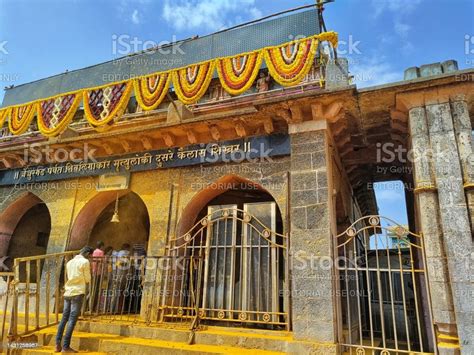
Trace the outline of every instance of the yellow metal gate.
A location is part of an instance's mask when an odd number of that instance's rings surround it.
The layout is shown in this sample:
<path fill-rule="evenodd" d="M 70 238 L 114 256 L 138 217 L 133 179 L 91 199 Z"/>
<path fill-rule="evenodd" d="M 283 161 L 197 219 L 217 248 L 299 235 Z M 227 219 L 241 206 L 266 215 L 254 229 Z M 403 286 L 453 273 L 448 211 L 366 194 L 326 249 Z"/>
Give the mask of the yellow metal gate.
<path fill-rule="evenodd" d="M 164 298 L 161 306 L 163 318 L 175 319 L 198 316 L 203 321 L 225 324 L 256 326 L 271 328 L 289 328 L 288 312 L 289 306 L 288 261 L 287 236 L 276 232 L 275 223 L 276 205 L 273 201 L 261 203 L 246 203 L 242 211 L 235 205 L 217 205 L 208 207 L 208 214 L 203 218 L 187 233 L 171 240 L 168 253 L 172 257 L 181 257 L 198 258 L 203 260 L 202 270 L 197 271 L 192 278 L 184 278 L 175 270 L 169 270 L 163 282 L 163 287 L 166 293 L 174 296 Z M 188 297 L 188 289 L 192 283 L 196 291 L 195 299 L 197 307 L 193 308 L 185 301 Z"/>
<path fill-rule="evenodd" d="M 411 232 L 404 226 L 384 217 L 372 215 L 361 218 L 354 223 L 337 237 L 338 304 L 339 341 L 342 353 L 362 355 L 367 354 L 379 354 L 432 353 L 433 329 L 431 320 L 430 299 L 425 269 L 424 245 L 422 236 Z"/>

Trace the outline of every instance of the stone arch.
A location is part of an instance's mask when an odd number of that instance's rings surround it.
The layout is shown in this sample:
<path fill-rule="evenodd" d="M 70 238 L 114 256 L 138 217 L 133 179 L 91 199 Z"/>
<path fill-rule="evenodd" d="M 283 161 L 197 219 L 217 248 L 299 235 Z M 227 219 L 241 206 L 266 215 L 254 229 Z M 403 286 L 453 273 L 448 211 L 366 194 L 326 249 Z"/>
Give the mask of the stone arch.
<path fill-rule="evenodd" d="M 218 196 L 238 186 L 246 186 L 259 191 L 267 193 L 270 197 L 271 196 L 275 202 L 276 200 L 273 195 L 259 184 L 245 178 L 235 175 L 227 175 L 220 178 L 197 193 L 186 206 L 183 211 L 178 224 L 177 235 L 183 235 L 192 227 L 203 208 L 211 201 Z M 277 202 L 277 208 L 281 211 L 280 207 Z"/>
<path fill-rule="evenodd" d="M 51 230 L 51 214 L 45 202 L 38 196 L 30 192 L 27 192 L 22 194 L 10 204 L 6 208 L 0 215 L 0 257 L 8 257 L 4 263 L 3 267 L 11 268 L 13 259 L 18 257 L 22 257 L 45 254 Z"/>
<path fill-rule="evenodd" d="M 81 248 L 88 243 L 94 245 L 98 238 L 94 237 L 94 231 L 101 219 L 106 220 L 112 217 L 107 215 L 113 213 L 113 210 L 117 194 L 118 193 L 120 201 L 119 205 L 119 213 L 121 221 L 117 226 L 122 227 L 134 217 L 124 214 L 123 207 L 123 201 L 130 198 L 137 204 L 138 210 L 142 211 L 145 216 L 147 225 L 147 239 L 149 234 L 149 217 L 148 210 L 144 202 L 138 194 L 129 190 L 124 190 L 120 191 L 111 191 L 101 192 L 96 195 L 89 201 L 88 201 L 80 211 L 74 221 L 71 229 L 70 238 L 67 246 L 67 250 L 75 250 Z M 107 244 L 113 244 L 111 241 L 103 240 Z M 121 245 L 112 245 L 117 248 Z M 120 213 L 121 207 L 123 213 Z M 132 239 L 130 244 L 134 243 Z M 114 244 L 120 244 L 118 242 Z"/>

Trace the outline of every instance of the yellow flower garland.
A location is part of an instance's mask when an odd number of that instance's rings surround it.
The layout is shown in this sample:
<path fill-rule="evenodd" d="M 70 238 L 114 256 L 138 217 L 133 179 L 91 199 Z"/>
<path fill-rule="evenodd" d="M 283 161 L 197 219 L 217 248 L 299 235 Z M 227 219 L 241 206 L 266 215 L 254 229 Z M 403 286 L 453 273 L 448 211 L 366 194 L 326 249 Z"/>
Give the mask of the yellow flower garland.
<path fill-rule="evenodd" d="M 309 72 L 313 63 L 318 42 L 327 41 L 336 49 L 339 35 L 335 32 L 325 32 L 320 34 L 284 44 L 275 46 L 266 47 L 256 51 L 227 57 L 218 58 L 165 72 L 152 73 L 146 76 L 169 74 L 166 83 L 168 89 L 172 79 L 178 99 L 185 104 L 192 104 L 197 102 L 207 91 L 216 66 L 220 81 L 225 90 L 232 95 L 239 95 L 249 89 L 253 84 L 264 59 L 274 80 L 283 86 L 290 86 L 295 85 L 302 81 Z M 117 116 L 122 115 L 127 105 L 133 87 L 137 93 L 137 86 L 140 79 L 133 79 L 129 80 L 111 83 L 104 85 L 60 94 L 5 108 L 0 111 L 0 124 L 10 116 L 9 123 L 10 131 L 16 136 L 26 131 L 38 108 L 36 104 L 42 101 L 56 98 L 70 94 L 76 94 L 79 98 L 83 97 L 85 116 L 88 122 L 97 130 L 102 130 L 110 128 L 108 124 Z M 126 83 L 126 88 L 114 110 L 105 119 L 97 120 L 92 113 L 88 99 L 89 92 L 122 83 Z M 253 54 L 258 53 L 257 62 L 246 84 L 238 88 L 233 88 L 226 83 L 226 79 L 239 86 L 244 84 L 239 80 L 246 76 L 241 74 L 237 76 L 232 72 L 232 58 Z M 298 68 L 298 60 L 303 56 L 298 52 L 294 61 L 288 65 L 281 56 L 280 49 L 296 42 L 312 41 L 310 50 L 301 69 L 289 78 L 286 74 Z M 209 63 L 208 72 L 203 76 L 201 72 L 193 83 L 187 82 L 186 71 L 189 67 L 201 66 Z M 47 136 L 59 134 L 67 125 L 62 120 L 60 127 L 54 127 L 54 132 L 48 131 L 39 125 L 41 133 Z M 23 118 L 18 122 L 18 110 L 22 107 L 32 106 L 28 116 Z M 159 104 L 147 106 L 140 96 L 136 94 L 137 102 L 144 110 L 156 108 Z M 144 98 L 153 101 L 155 93 L 144 92 Z M 163 99 L 166 94 L 167 90 L 163 89 L 159 99 Z M 73 117 L 78 105 L 68 113 Z M 224 61 L 224 71 L 219 68 L 220 61 Z M 277 62 L 274 66 L 271 60 L 272 58 Z"/>
<path fill-rule="evenodd" d="M 175 91 L 180 101 L 185 104 L 194 104 L 204 95 L 208 88 L 213 76 L 215 65 L 215 60 L 193 65 L 180 69 L 176 70 L 172 72 L 172 78 Z M 199 65 L 199 71 L 198 76 L 193 83 L 189 83 L 187 76 L 187 71 L 191 68 Z M 206 64 L 209 67 L 205 73 L 203 69 Z"/>
<path fill-rule="evenodd" d="M 233 57 L 229 57 L 218 59 L 216 61 L 217 72 L 222 86 L 229 94 L 236 96 L 246 92 L 253 84 L 261 68 L 263 59 L 263 53 L 260 51 L 240 55 Z M 235 75 L 232 62 L 234 58 L 242 57 L 247 55 L 247 60 L 249 60 L 256 56 L 253 66 L 248 63 L 240 75 Z M 232 88 L 229 84 L 236 86 L 240 88 Z"/>
<path fill-rule="evenodd" d="M 0 128 L 2 128 L 5 122 L 8 118 L 10 114 L 11 110 L 10 108 L 5 108 L 7 109 L 1 109 L 0 112 Z"/>
<path fill-rule="evenodd" d="M 42 110 L 41 108 L 42 102 L 47 100 L 37 103 L 37 119 L 39 131 L 46 137 L 54 137 L 58 135 L 64 131 L 72 120 L 82 99 L 82 94 L 69 94 L 74 96 L 73 102 L 61 121 L 56 127 L 48 127 L 45 125 L 44 118 L 42 114 Z M 66 94 L 62 97 L 67 96 Z"/>
<path fill-rule="evenodd" d="M 36 106 L 35 102 L 30 104 L 26 104 L 21 106 L 16 106 L 12 108 L 9 121 L 9 128 L 11 133 L 15 135 L 21 135 L 27 131 L 35 115 L 36 111 Z M 19 118 L 20 110 L 24 110 L 27 112 L 23 112 L 22 117 Z"/>
<path fill-rule="evenodd" d="M 117 116 L 121 116 L 125 110 L 129 100 L 131 92 L 132 86 L 131 82 L 123 82 L 119 83 L 111 84 L 95 88 L 84 90 L 83 95 L 84 111 L 86 119 L 96 130 L 99 127 L 103 127 L 109 123 L 113 119 Z M 95 118 L 94 114 L 92 113 L 91 108 L 89 102 L 89 95 L 91 91 L 102 89 L 116 85 L 122 84 L 122 83 L 126 85 L 123 93 L 114 109 L 103 119 L 99 120 Z"/>
<path fill-rule="evenodd" d="M 171 79 L 171 75 L 168 71 L 163 73 L 155 74 L 144 77 L 138 78 L 133 81 L 135 95 L 137 102 L 144 111 L 154 110 L 159 106 L 168 92 Z M 157 85 L 157 90 L 154 92 L 150 92 L 148 89 L 147 80 L 152 76 L 159 76 L 159 82 Z M 154 102 L 151 105 L 146 102 Z M 162 77 L 166 74 L 166 78 Z M 165 81 L 163 84 L 163 79 Z"/>
<path fill-rule="evenodd" d="M 313 64 L 318 43 L 318 39 L 312 38 L 310 39 L 306 38 L 297 42 L 298 48 L 298 52 L 291 64 L 287 64 L 284 60 L 280 51 L 290 44 L 288 44 L 264 50 L 265 60 L 270 73 L 270 74 L 276 82 L 283 86 L 294 86 L 301 82 L 309 72 Z M 311 41 L 310 47 L 308 52 L 306 52 L 306 46 L 308 41 Z M 300 70 L 295 70 L 302 65 Z"/>

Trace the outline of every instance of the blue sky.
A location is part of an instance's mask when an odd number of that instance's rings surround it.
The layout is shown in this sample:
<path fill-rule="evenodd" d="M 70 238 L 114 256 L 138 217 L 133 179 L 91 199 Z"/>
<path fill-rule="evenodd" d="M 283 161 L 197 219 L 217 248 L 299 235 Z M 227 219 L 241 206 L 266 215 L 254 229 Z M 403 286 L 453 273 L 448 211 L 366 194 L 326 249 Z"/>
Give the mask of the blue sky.
<path fill-rule="evenodd" d="M 12 84 L 19 84 L 119 57 L 113 50 L 113 39 L 121 35 L 144 42 L 149 41 L 156 43 L 186 38 L 197 34 L 202 35 L 249 20 L 290 8 L 313 3 L 312 0 L 87 0 L 0 0 L 0 84 L 2 88 Z M 326 6 L 325 17 L 328 29 L 339 32 L 341 41 L 340 55 L 349 57 L 351 70 L 358 86 L 369 86 L 403 79 L 404 68 L 449 59 L 457 59 L 461 68 L 474 67 L 474 42 L 469 36 L 474 36 L 474 0 L 338 0 Z M 382 205 L 391 207 L 386 213 L 398 213 L 393 201 L 402 202 L 401 191 L 381 185 L 378 194 Z M 1 90 L 0 101 L 4 97 Z"/>

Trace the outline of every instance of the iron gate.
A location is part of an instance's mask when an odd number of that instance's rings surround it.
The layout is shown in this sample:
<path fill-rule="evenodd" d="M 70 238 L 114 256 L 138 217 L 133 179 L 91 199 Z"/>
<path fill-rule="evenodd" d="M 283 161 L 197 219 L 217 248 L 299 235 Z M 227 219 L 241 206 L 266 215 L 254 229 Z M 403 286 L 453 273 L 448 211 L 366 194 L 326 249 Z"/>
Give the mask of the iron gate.
<path fill-rule="evenodd" d="M 288 277 L 287 236 L 276 232 L 276 204 L 272 202 L 244 204 L 244 210 L 238 209 L 236 205 L 226 205 L 208 206 L 208 215 L 201 219 L 185 234 L 171 240 L 169 251 L 171 257 L 185 256 L 204 260 L 203 268 L 191 279 L 184 280 L 173 270 L 168 271 L 164 280 L 164 289 L 169 290 L 173 297 L 163 298 L 162 312 L 164 317 L 176 318 L 193 316 L 194 310 L 181 301 L 187 297 L 189 284 L 193 283 L 199 294 L 196 297 L 198 315 L 201 320 L 214 322 L 264 326 L 268 328 L 289 327 L 288 311 L 289 307 Z"/>
<path fill-rule="evenodd" d="M 337 264 L 339 276 L 339 315 L 340 343 L 343 352 L 360 355 L 365 354 L 378 354 L 429 353 L 433 350 L 432 342 L 434 337 L 432 325 L 429 295 L 425 269 L 424 245 L 422 236 L 412 233 L 406 228 L 387 218 L 373 215 L 360 218 L 337 237 Z"/>

